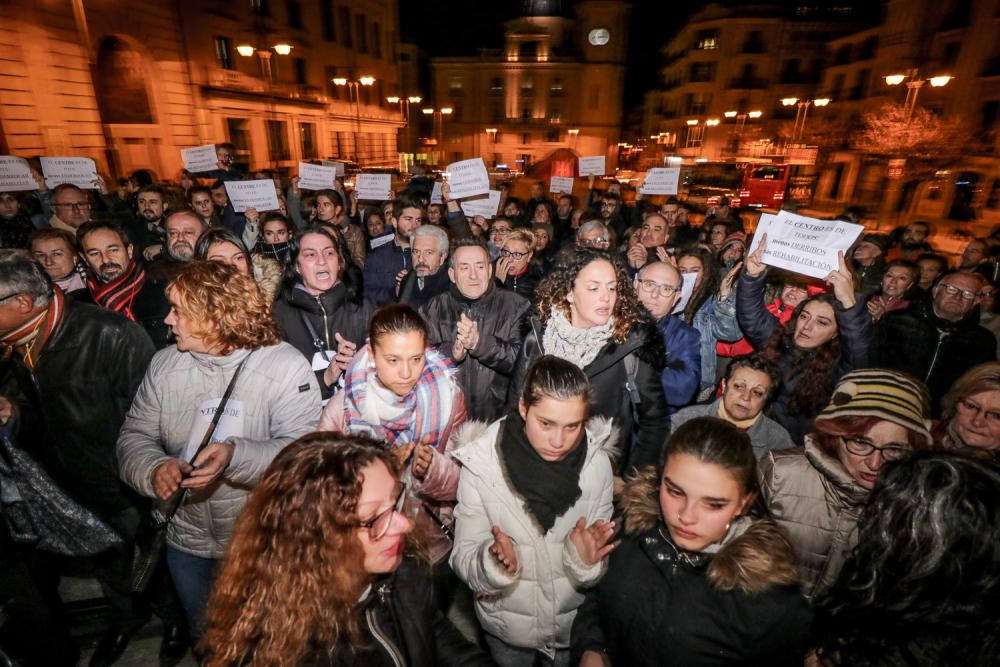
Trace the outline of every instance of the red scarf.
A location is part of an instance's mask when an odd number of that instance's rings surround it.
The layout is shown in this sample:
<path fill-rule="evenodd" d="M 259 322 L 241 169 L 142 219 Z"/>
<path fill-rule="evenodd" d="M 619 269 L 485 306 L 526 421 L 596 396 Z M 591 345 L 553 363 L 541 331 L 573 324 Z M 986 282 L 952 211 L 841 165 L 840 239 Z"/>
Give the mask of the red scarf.
<path fill-rule="evenodd" d="M 25 364 L 29 369 L 33 369 L 37 364 L 45 344 L 58 325 L 63 315 L 65 306 L 63 293 L 57 286 L 53 286 L 53 291 L 47 307 L 30 320 L 0 338 L 0 361 L 6 361 L 10 359 L 15 351 L 22 356 Z"/>
<path fill-rule="evenodd" d="M 132 304 L 136 295 L 144 284 L 145 274 L 134 259 L 128 266 L 121 276 L 107 283 L 102 284 L 89 272 L 87 278 L 87 285 L 95 301 L 99 305 L 123 314 L 134 322 L 135 317 L 132 311 Z"/>

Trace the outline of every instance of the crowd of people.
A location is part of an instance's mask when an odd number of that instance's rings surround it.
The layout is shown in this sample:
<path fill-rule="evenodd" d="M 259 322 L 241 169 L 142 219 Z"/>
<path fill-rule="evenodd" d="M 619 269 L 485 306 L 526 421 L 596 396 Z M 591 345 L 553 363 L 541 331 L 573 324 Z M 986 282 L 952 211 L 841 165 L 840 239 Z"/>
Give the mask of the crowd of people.
<path fill-rule="evenodd" d="M 34 520 L 18 489 L 31 482 L 5 453 L 0 464 L 4 523 L 0 536 L 0 652 L 26 665 L 75 666 L 80 654 L 58 586 L 61 576 L 83 572 L 101 584 L 111 619 L 88 664 L 114 664 L 154 612 L 163 621 L 161 664 L 175 664 L 191 650 L 205 666 L 500 665 L 504 667 L 676 665 L 985 665 L 1000 663 L 1000 525 L 999 236 L 971 240 L 956 263 L 934 250 L 930 225 L 915 221 L 888 234 L 864 233 L 822 281 L 772 269 L 763 262 L 766 238 L 748 254 L 754 218 L 726 203 L 699 213 L 672 196 L 661 202 L 591 178 L 582 201 L 531 182 L 529 198 L 504 187 L 496 217 L 467 216 L 446 181 L 432 204 L 433 178 L 419 168 L 385 201 L 362 201 L 341 178 L 314 192 L 272 170 L 250 175 L 276 184 L 280 210 L 235 212 L 224 183 L 247 177 L 234 167 L 232 146 L 218 145 L 218 170 L 157 183 L 147 171 L 93 191 L 68 184 L 0 196 L 0 435 L 37 462 L 46 481 L 67 494 L 59 525 Z M 112 548 L 53 551 L 44 536 L 102 528 L 118 537 Z"/>

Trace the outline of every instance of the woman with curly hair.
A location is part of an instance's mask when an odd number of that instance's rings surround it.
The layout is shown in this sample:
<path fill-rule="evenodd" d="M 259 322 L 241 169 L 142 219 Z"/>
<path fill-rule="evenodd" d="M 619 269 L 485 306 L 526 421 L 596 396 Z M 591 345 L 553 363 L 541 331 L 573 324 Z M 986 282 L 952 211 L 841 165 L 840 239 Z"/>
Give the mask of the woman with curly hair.
<path fill-rule="evenodd" d="M 314 432 L 287 446 L 263 475 L 239 520 L 209 604 L 203 645 L 205 667 L 268 667 L 372 665 L 406 665 L 417 667 L 491 665 L 490 660 L 464 638 L 435 607 L 428 567 L 408 550 L 413 524 L 404 510 L 406 494 L 397 463 L 385 444 L 363 437 Z"/>
<path fill-rule="evenodd" d="M 811 599 L 829 588 L 857 540 L 856 523 L 884 464 L 905 458 L 915 451 L 929 448 L 931 444 L 928 394 L 923 384 L 905 373 L 883 369 L 866 369 L 846 374 L 836 388 L 831 401 L 815 419 L 814 431 L 806 437 L 804 448 L 771 451 L 760 463 L 762 495 L 773 517 L 786 531 L 794 547 L 801 567 L 804 593 Z"/>
<path fill-rule="evenodd" d="M 853 278 L 842 253 L 838 253 L 839 269 L 830 273 L 824 280 L 833 287 L 833 294 L 817 294 L 803 301 L 796 307 L 790 320 L 784 325 L 763 306 L 768 268 L 762 260 L 767 238 L 765 234 L 757 249 L 745 259 L 745 267 L 739 278 L 736 293 L 736 312 L 739 325 L 749 342 L 767 359 L 777 364 L 782 376 L 781 386 L 769 407 L 769 415 L 788 431 L 794 442 L 802 443 L 809 430 L 812 418 L 829 400 L 832 388 L 844 374 L 854 369 L 870 367 L 873 363 L 873 327 L 864 300 L 857 298 Z"/>
<path fill-rule="evenodd" d="M 177 343 L 158 352 L 151 362 L 119 435 L 117 453 L 121 478 L 143 496 L 167 501 L 183 490 L 188 492 L 168 527 L 166 560 L 195 640 L 198 635 L 202 613 L 217 566 L 248 494 L 277 453 L 289 442 L 314 429 L 320 414 L 320 392 L 307 362 L 291 345 L 281 342 L 270 304 L 251 277 L 221 262 L 193 261 L 185 266 L 166 288 L 170 311 L 165 320 Z M 230 396 L 215 428 L 211 422 L 224 395 Z"/>
<path fill-rule="evenodd" d="M 594 388 L 595 416 L 614 418 L 619 428 L 618 448 L 622 454 L 619 465 L 621 471 L 654 462 L 667 432 L 667 412 L 660 376 L 664 362 L 662 337 L 651 318 L 641 306 L 625 268 L 615 264 L 608 253 L 596 249 L 572 248 L 561 254 L 554 268 L 538 286 L 533 316 L 528 318 L 523 342 L 508 391 L 508 407 L 513 411 L 522 393 L 527 372 L 536 359 L 547 354 L 568 360 L 583 370 Z"/>
<path fill-rule="evenodd" d="M 995 462 L 975 456 L 927 452 L 892 465 L 881 475 L 858 527 L 859 542 L 830 592 L 817 601 L 814 634 L 820 666 L 929 665 L 998 665 L 1000 659 L 1000 553 L 1000 469 Z"/>

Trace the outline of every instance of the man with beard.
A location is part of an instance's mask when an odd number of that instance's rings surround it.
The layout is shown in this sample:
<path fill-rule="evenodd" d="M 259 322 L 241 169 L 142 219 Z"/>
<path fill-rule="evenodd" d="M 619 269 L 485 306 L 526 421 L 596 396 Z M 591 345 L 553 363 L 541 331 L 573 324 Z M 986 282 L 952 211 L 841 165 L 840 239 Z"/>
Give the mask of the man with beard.
<path fill-rule="evenodd" d="M 932 246 L 927 241 L 931 231 L 929 223 L 925 221 L 914 221 L 903 228 L 898 237 L 898 242 L 890 251 L 887 256 L 890 261 L 894 259 L 906 259 L 915 262 L 920 255 L 933 250 Z"/>
<path fill-rule="evenodd" d="M 431 225 L 423 225 L 415 229 L 410 239 L 413 265 L 413 270 L 404 273 L 400 284 L 399 301 L 418 309 L 434 297 L 448 289 L 449 283 L 447 272 L 443 270 L 444 262 L 448 254 L 449 242 L 447 234 L 442 228 Z"/>
<path fill-rule="evenodd" d="M 387 221 L 394 231 L 393 239 L 373 250 L 368 256 L 365 262 L 363 276 L 365 295 L 377 305 L 395 302 L 397 281 L 402 279 L 400 275 L 402 271 L 408 271 L 412 265 L 410 242 L 410 236 L 417 227 L 421 226 L 425 213 L 420 203 L 407 199 L 395 199 L 392 205 L 392 214 Z"/>
<path fill-rule="evenodd" d="M 139 189 L 136 197 L 137 217 L 129 226 L 130 235 L 135 245 L 146 260 L 151 261 L 162 252 L 165 236 L 163 221 L 168 207 L 165 190 L 155 185 L 147 185 Z"/>

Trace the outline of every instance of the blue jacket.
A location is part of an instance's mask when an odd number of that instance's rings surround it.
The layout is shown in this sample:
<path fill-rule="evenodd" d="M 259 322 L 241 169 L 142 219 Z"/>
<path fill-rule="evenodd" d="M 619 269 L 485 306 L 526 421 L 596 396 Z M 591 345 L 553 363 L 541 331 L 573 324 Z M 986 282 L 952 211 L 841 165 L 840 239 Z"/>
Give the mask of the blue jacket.
<path fill-rule="evenodd" d="M 393 241 L 384 244 L 369 253 L 364 266 L 363 277 L 364 295 L 377 305 L 382 305 L 396 302 L 396 277 L 401 270 L 412 270 L 411 252 L 409 247 L 405 248 L 399 246 Z"/>
<path fill-rule="evenodd" d="M 692 326 L 700 333 L 701 356 L 701 389 L 716 385 L 717 357 L 716 347 L 719 341 L 734 342 L 744 337 L 736 318 L 734 294 L 725 300 L 718 299 L 718 295 L 713 295 L 704 302 L 693 317 Z"/>
<path fill-rule="evenodd" d="M 700 336 L 697 330 L 686 323 L 678 315 L 666 315 L 657 322 L 657 327 L 663 338 L 666 351 L 664 368 L 661 374 L 661 382 L 665 396 L 668 416 L 676 413 L 679 409 L 692 403 L 700 387 L 702 368 L 700 345 Z"/>

